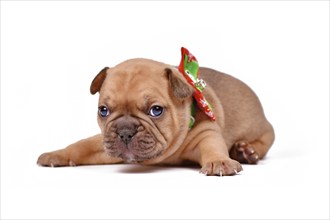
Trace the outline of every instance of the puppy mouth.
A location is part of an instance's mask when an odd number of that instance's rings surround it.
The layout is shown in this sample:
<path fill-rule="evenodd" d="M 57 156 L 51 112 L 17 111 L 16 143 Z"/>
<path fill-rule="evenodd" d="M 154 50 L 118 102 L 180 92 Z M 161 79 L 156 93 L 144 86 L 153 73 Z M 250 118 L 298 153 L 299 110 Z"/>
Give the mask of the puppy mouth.
<path fill-rule="evenodd" d="M 126 149 L 122 149 L 114 151 L 107 148 L 105 149 L 107 154 L 113 157 L 120 158 L 126 163 L 135 164 L 139 163 L 143 163 L 143 162 L 154 158 L 162 154 L 162 152 L 159 152 L 151 154 L 147 154 L 143 156 L 137 154 L 130 150 Z"/>
<path fill-rule="evenodd" d="M 128 152 L 121 153 L 121 154 L 116 157 L 118 157 L 124 160 L 125 163 L 135 164 L 140 162 L 144 162 L 142 161 L 137 160 L 136 156 L 131 152 L 127 151 Z"/>
<path fill-rule="evenodd" d="M 157 157 L 162 154 L 163 148 L 159 147 L 154 139 L 147 136 L 143 138 L 134 138 L 128 143 L 123 142 L 120 138 L 104 138 L 104 147 L 107 154 L 113 157 L 120 158 L 126 163 L 141 163 L 147 160 L 153 159 L 153 158 Z"/>

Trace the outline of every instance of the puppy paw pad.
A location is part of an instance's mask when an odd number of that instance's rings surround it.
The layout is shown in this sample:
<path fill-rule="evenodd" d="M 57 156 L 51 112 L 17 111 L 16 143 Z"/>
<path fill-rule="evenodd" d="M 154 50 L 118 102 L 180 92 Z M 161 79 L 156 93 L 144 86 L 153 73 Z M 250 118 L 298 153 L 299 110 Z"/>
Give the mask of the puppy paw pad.
<path fill-rule="evenodd" d="M 230 151 L 230 157 L 242 163 L 253 164 L 257 164 L 259 160 L 259 154 L 256 152 L 255 147 L 243 141 L 239 141 L 234 144 Z"/>

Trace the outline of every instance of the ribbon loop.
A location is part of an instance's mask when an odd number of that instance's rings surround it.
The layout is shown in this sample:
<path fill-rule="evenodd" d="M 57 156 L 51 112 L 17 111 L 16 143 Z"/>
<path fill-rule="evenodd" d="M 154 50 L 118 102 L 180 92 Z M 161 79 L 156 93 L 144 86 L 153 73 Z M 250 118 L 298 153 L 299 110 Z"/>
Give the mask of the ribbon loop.
<path fill-rule="evenodd" d="M 196 102 L 199 108 L 213 121 L 216 119 L 211 106 L 207 101 L 204 96 L 202 92 L 207 85 L 205 81 L 202 79 L 198 79 L 199 73 L 199 65 L 197 60 L 194 55 L 191 54 L 186 48 L 182 47 L 181 50 L 182 58 L 181 56 L 181 61 L 179 66 L 179 70 L 183 75 L 189 84 L 194 87 L 195 90 L 193 95 Z"/>

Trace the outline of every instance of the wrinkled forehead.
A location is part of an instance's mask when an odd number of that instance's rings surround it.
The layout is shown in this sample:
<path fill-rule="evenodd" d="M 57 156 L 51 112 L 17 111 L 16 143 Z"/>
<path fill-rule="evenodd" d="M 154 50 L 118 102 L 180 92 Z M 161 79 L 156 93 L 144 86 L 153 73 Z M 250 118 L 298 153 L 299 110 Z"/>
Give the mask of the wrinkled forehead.
<path fill-rule="evenodd" d="M 102 86 L 100 93 L 104 98 L 111 99 L 116 102 L 131 102 L 135 100 L 144 100 L 148 102 L 156 102 L 152 99 L 165 99 L 168 94 L 168 81 L 166 77 L 165 70 L 165 66 L 153 65 L 148 65 L 145 64 L 141 65 L 135 65 L 117 66 L 108 70 L 106 78 Z"/>

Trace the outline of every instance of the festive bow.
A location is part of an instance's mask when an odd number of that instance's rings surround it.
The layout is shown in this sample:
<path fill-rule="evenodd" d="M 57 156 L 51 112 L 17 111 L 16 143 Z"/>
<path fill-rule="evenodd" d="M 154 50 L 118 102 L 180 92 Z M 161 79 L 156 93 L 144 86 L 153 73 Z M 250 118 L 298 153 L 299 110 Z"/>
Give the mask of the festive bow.
<path fill-rule="evenodd" d="M 212 108 L 205 98 L 202 92 L 203 90 L 206 86 L 206 84 L 204 80 L 198 78 L 199 74 L 199 67 L 198 62 L 194 55 L 191 54 L 186 48 L 182 47 L 181 49 L 181 53 L 182 55 L 180 64 L 178 68 L 180 72 L 181 72 L 188 82 L 189 84 L 193 86 L 195 90 L 193 95 L 195 100 L 196 100 L 198 106 L 211 120 L 215 121 L 215 116 L 213 112 L 212 113 Z"/>

